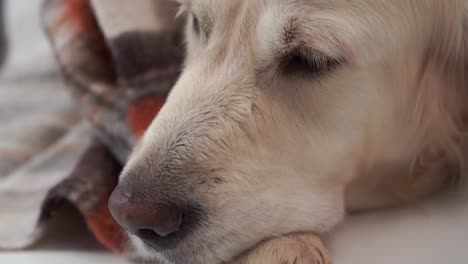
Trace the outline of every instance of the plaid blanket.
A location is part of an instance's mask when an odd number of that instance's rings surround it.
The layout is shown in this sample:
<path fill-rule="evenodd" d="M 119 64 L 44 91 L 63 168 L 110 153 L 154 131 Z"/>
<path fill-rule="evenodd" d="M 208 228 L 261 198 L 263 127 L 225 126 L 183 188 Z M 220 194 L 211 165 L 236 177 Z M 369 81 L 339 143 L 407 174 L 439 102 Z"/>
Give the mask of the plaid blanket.
<path fill-rule="evenodd" d="M 77 115 L 66 94 L 61 89 L 51 89 L 48 84 L 37 84 L 37 90 L 27 89 L 0 89 L 0 121 L 8 126 L 0 130 L 0 203 L 2 207 L 0 214 L 0 250 L 30 247 L 44 235 L 44 231 L 57 211 L 70 203 L 82 213 L 90 229 L 101 243 L 116 252 L 125 255 L 131 255 L 131 249 L 127 247 L 127 236 L 111 217 L 107 207 L 108 198 L 116 184 L 120 170 L 136 141 L 142 134 L 158 112 L 180 72 L 183 55 L 181 29 L 183 19 L 175 19 L 176 5 L 170 1 L 138 0 L 138 4 L 127 0 L 45 0 L 42 13 L 43 24 L 67 86 L 81 115 Z M 18 122 L 21 118 L 30 120 L 32 130 L 25 126 L 25 122 Z M 0 36 L 0 62 L 5 47 Z M 9 118 L 14 114 L 16 123 Z"/>

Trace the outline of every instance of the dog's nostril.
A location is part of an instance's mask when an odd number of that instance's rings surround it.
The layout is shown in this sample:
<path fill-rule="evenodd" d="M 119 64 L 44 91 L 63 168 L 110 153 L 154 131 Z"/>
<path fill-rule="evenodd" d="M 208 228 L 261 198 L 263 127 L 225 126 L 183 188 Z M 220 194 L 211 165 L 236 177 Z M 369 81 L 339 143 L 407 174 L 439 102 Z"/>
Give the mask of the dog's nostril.
<path fill-rule="evenodd" d="M 155 225 L 154 229 L 148 228 L 141 228 L 136 231 L 135 234 L 136 235 L 145 240 L 152 240 L 160 238 L 165 238 L 179 231 L 181 225 L 182 225 L 183 216 L 181 213 L 180 216 L 172 222 L 170 228 L 169 226 L 159 225 Z"/>
<path fill-rule="evenodd" d="M 144 240 L 154 240 L 162 237 L 155 231 L 151 229 L 141 229 L 139 230 L 138 230 L 136 235 L 143 239 Z"/>
<path fill-rule="evenodd" d="M 158 242 L 161 242 L 161 239 L 164 239 L 171 236 L 171 235 L 176 234 L 179 230 L 179 228 L 182 225 L 183 215 L 181 215 L 180 220 L 177 224 L 178 228 L 170 231 L 162 229 L 163 230 L 159 229 L 142 228 L 135 231 L 134 234 L 147 243 L 152 244 L 150 245 L 159 244 Z"/>

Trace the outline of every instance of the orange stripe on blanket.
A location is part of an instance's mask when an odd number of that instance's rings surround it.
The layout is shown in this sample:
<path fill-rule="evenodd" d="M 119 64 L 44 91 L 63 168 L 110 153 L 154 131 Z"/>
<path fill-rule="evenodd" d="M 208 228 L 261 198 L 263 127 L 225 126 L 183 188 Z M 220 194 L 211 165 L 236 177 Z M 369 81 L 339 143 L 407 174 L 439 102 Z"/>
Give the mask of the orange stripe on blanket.
<path fill-rule="evenodd" d="M 87 29 L 98 28 L 98 26 L 95 20 L 94 15 L 92 9 L 88 0 L 68 0 L 63 11 L 59 24 L 67 23 L 71 23 L 74 34 L 79 34 Z"/>
<path fill-rule="evenodd" d="M 161 96 L 148 96 L 137 100 L 130 103 L 128 107 L 128 121 L 130 125 L 133 132 L 139 137 L 141 137 L 152 122 L 161 109 L 165 102 L 166 98 Z"/>
<path fill-rule="evenodd" d="M 105 201 L 99 206 L 98 210 L 91 215 L 85 215 L 86 220 L 88 227 L 101 244 L 112 250 L 114 252 L 118 254 L 123 254 L 128 241 L 128 237 L 125 232 L 119 224 L 115 221 L 110 212 L 108 208 L 108 204 L 107 200 L 103 200 Z"/>

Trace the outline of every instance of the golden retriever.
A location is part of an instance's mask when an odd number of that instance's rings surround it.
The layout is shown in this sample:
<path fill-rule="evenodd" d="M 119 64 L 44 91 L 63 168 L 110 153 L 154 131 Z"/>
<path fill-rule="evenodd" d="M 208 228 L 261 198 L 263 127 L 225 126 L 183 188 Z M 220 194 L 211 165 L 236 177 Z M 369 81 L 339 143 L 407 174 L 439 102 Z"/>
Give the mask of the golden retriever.
<path fill-rule="evenodd" d="M 115 218 L 133 235 L 133 245 L 139 249 L 139 258 L 149 263 L 174 263 L 211 264 L 226 263 L 263 240 L 296 232 L 313 232 L 319 234 L 332 230 L 348 212 L 404 205 L 423 198 L 461 179 L 464 173 L 468 111 L 468 89 L 465 85 L 467 46 L 465 35 L 468 28 L 466 18 L 468 2 L 461 0 L 180 0 L 181 15 L 186 16 L 187 57 L 184 70 L 163 108 L 135 150 L 122 174 L 120 182 L 109 203 Z"/>

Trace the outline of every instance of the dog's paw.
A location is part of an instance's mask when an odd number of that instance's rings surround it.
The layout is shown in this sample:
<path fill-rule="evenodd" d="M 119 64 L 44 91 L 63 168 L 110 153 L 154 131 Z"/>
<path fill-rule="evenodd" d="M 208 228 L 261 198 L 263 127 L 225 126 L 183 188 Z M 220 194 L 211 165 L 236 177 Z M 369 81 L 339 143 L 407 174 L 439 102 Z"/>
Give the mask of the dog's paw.
<path fill-rule="evenodd" d="M 315 235 L 301 233 L 303 234 L 294 234 L 269 240 L 257 246 L 240 257 L 231 264 L 331 264 L 331 260 L 325 247 L 321 240 Z"/>

